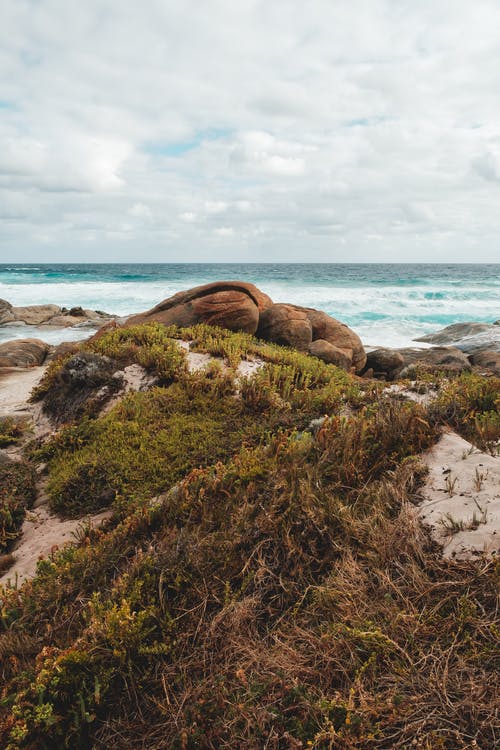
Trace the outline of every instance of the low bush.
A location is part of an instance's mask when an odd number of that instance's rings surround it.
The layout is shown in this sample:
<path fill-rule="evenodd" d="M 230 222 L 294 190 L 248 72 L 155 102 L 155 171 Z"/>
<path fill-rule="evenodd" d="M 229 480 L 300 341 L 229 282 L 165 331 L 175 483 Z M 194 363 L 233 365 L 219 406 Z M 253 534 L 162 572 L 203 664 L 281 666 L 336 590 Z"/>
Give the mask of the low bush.
<path fill-rule="evenodd" d="M 0 465 L 0 552 L 4 552 L 16 538 L 23 521 L 26 510 L 34 500 L 36 495 L 35 480 L 35 473 L 32 466 L 23 461 L 1 460 Z"/>

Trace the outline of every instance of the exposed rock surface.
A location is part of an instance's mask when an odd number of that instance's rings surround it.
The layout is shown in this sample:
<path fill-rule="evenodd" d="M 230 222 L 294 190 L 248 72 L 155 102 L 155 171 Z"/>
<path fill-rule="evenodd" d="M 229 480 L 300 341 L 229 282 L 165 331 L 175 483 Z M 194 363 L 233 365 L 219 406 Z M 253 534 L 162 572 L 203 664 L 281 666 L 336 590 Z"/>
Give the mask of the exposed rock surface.
<path fill-rule="evenodd" d="M 361 340 L 348 326 L 321 311 L 289 304 L 277 303 L 261 313 L 257 334 L 260 338 L 308 352 L 314 356 L 348 370 L 352 367 L 358 372 L 364 367 L 366 356 Z"/>
<path fill-rule="evenodd" d="M 6 300 L 0 299 L 0 325 L 14 321 L 14 315 L 12 311 L 12 305 L 8 302 Z"/>
<path fill-rule="evenodd" d="M 471 364 L 463 352 L 455 347 L 434 347 L 423 349 L 410 347 L 397 350 L 404 360 L 404 369 L 398 374 L 404 377 L 411 372 L 411 366 L 417 364 L 421 364 L 433 367 L 439 366 L 442 369 L 457 372 L 471 370 Z"/>
<path fill-rule="evenodd" d="M 500 326 L 497 321 L 496 323 L 485 323 L 471 322 L 452 324 L 437 332 L 423 336 L 414 340 L 418 341 L 442 345 L 452 345 L 466 353 L 471 354 L 481 350 L 500 351 Z"/>
<path fill-rule="evenodd" d="M 350 370 L 352 364 L 352 360 L 346 352 L 333 344 L 332 344 L 324 339 L 317 339 L 310 344 L 309 349 L 309 353 L 313 356 L 317 357 L 327 363 L 336 365 L 336 366 L 348 371 Z"/>
<path fill-rule="evenodd" d="M 125 320 L 126 326 L 154 321 L 167 325 L 190 326 L 200 322 L 233 330 L 255 334 L 260 338 L 308 352 L 326 361 L 347 369 L 354 368 L 358 373 L 365 364 L 366 356 L 360 339 L 349 327 L 323 312 L 286 303 L 273 303 L 271 299 L 251 284 L 239 281 L 210 283 L 179 293 L 157 305 L 147 312 L 132 316 Z"/>
<path fill-rule="evenodd" d="M 333 345 L 342 351 L 349 359 L 356 372 L 360 372 L 366 364 L 366 354 L 362 342 L 358 335 L 345 324 L 330 316 L 324 312 L 309 308 L 297 308 L 305 311 L 312 327 L 312 337 L 314 342 L 320 339 L 325 341 Z"/>
<path fill-rule="evenodd" d="M 0 367 L 15 367 L 26 368 L 41 365 L 44 361 L 50 348 L 48 344 L 38 339 L 22 339 L 20 340 L 13 340 L 0 344 Z"/>
<path fill-rule="evenodd" d="M 12 306 L 7 300 L 0 300 L 0 325 L 11 325 L 20 324 L 38 326 L 46 326 L 62 328 L 86 324 L 96 326 L 112 318 L 107 313 L 75 307 L 68 310 L 57 305 L 53 304 L 22 306 Z"/>
<path fill-rule="evenodd" d="M 180 292 L 157 305 L 147 312 L 132 316 L 125 321 L 127 325 L 141 324 L 151 321 L 157 321 L 166 325 L 176 325 L 185 327 L 199 323 L 204 323 L 229 329 L 235 331 L 243 331 L 254 334 L 257 330 L 259 319 L 259 312 L 272 305 L 271 299 L 250 283 L 235 281 L 215 282 Z"/>
<path fill-rule="evenodd" d="M 404 366 L 405 362 L 403 355 L 398 350 L 387 348 L 380 348 L 367 353 L 366 370 L 372 369 L 374 376 L 378 376 L 382 375 L 388 379 L 392 379 L 401 371 Z"/>
<path fill-rule="evenodd" d="M 470 362 L 475 366 L 488 369 L 500 376 L 500 352 L 496 351 L 480 351 L 469 356 Z"/>
<path fill-rule="evenodd" d="M 312 326 L 305 310 L 293 305 L 278 303 L 272 305 L 261 313 L 257 333 L 258 337 L 278 344 L 295 348 L 302 351 L 307 351 L 313 339 Z"/>
<path fill-rule="evenodd" d="M 15 322 L 22 322 L 28 325 L 42 325 L 61 312 L 61 308 L 59 306 L 52 304 L 47 304 L 43 305 L 35 305 L 23 307 L 11 307 Z"/>

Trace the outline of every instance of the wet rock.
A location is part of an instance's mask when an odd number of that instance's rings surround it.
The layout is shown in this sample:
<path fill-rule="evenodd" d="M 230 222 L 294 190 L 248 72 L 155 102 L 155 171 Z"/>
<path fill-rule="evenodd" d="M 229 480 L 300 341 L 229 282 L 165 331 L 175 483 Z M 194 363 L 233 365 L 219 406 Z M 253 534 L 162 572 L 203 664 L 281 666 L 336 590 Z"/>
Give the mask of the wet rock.
<path fill-rule="evenodd" d="M 50 348 L 48 344 L 38 339 L 22 339 L 20 340 L 13 340 L 0 344 L 0 367 L 15 367 L 26 368 L 41 365 L 44 361 Z"/>

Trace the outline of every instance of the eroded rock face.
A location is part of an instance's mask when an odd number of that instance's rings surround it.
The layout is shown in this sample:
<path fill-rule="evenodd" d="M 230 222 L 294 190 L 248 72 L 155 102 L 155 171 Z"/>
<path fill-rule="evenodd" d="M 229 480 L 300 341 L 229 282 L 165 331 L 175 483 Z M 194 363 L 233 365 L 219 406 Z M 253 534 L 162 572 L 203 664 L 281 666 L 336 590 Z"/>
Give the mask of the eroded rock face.
<path fill-rule="evenodd" d="M 48 344 L 38 339 L 22 339 L 20 340 L 13 340 L 0 344 L 0 367 L 15 367 L 26 368 L 41 365 L 44 361 L 50 348 Z"/>
<path fill-rule="evenodd" d="M 302 351 L 308 351 L 313 338 L 312 331 L 312 326 L 305 310 L 293 305 L 279 303 L 272 305 L 261 313 L 257 333 L 259 338 L 282 345 L 292 347 Z"/>
<path fill-rule="evenodd" d="M 180 292 L 146 312 L 127 318 L 126 325 L 134 325 L 154 321 L 169 325 L 175 325 L 186 327 L 199 323 L 222 327 L 230 330 L 247 332 L 252 334 L 256 333 L 259 321 L 259 313 L 272 305 L 271 299 L 250 283 L 237 282 L 216 282 Z"/>

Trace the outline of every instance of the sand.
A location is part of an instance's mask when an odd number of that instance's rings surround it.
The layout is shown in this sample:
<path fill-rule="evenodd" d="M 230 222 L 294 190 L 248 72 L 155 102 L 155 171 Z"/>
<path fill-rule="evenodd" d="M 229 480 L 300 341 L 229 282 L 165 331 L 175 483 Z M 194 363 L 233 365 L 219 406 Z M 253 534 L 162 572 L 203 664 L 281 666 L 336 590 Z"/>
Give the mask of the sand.
<path fill-rule="evenodd" d="M 443 546 L 443 555 L 448 558 L 463 559 L 477 558 L 482 555 L 489 557 L 500 555 L 500 457 L 481 452 L 454 432 L 445 432 L 436 445 L 422 456 L 429 469 L 429 473 L 422 494 L 422 502 L 418 509 L 419 519 L 429 526 L 433 537 Z"/>
<path fill-rule="evenodd" d="M 78 519 L 62 520 L 50 511 L 44 485 L 46 481 L 41 477 L 37 485 L 37 496 L 33 509 L 27 512 L 19 537 L 10 551 L 14 558 L 14 563 L 0 578 L 0 585 L 18 585 L 35 574 L 38 560 L 49 557 L 54 551 L 67 543 L 75 542 L 80 528 L 85 524 L 98 525 L 111 516 L 110 510 L 94 515 L 87 515 Z M 29 438 L 45 435 L 51 432 L 52 428 L 48 420 L 42 413 L 40 405 L 28 403 L 30 392 L 39 382 L 45 370 L 44 366 L 26 369 L 14 368 L 0 371 L 0 416 L 12 416 L 25 418 L 31 423 L 32 429 Z M 13 460 L 20 460 L 21 448 L 17 445 L 1 451 Z"/>

